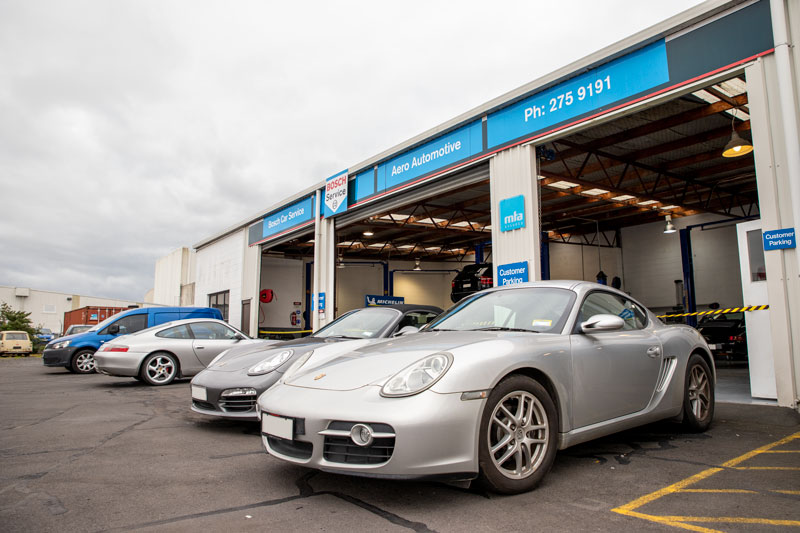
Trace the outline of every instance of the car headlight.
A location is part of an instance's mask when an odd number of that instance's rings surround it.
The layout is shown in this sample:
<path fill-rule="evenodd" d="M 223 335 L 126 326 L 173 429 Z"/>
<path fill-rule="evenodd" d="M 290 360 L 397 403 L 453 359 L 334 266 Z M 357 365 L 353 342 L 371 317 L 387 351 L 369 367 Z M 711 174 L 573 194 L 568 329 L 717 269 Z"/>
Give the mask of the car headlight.
<path fill-rule="evenodd" d="M 453 358 L 451 354 L 446 352 L 441 352 L 426 357 L 410 365 L 393 376 L 385 383 L 381 390 L 381 395 L 385 397 L 400 397 L 413 395 L 423 391 L 430 387 L 444 375 L 451 366 Z"/>
<path fill-rule="evenodd" d="M 231 350 L 229 349 L 223 351 L 219 354 L 209 363 L 208 367 L 212 367 L 213 366 Z"/>
<path fill-rule="evenodd" d="M 292 350 L 285 350 L 273 356 L 266 358 L 259 363 L 248 370 L 248 375 L 253 376 L 266 374 L 274 370 L 280 366 L 293 355 L 294 351 Z"/>
<path fill-rule="evenodd" d="M 298 359 L 288 368 L 279 382 L 283 383 L 300 369 L 308 360 L 314 352 L 313 349 L 302 356 Z"/>
<path fill-rule="evenodd" d="M 49 348 L 56 349 L 62 349 L 67 347 L 70 345 L 70 341 L 68 339 L 67 341 L 63 341 L 54 343 L 49 346 Z"/>

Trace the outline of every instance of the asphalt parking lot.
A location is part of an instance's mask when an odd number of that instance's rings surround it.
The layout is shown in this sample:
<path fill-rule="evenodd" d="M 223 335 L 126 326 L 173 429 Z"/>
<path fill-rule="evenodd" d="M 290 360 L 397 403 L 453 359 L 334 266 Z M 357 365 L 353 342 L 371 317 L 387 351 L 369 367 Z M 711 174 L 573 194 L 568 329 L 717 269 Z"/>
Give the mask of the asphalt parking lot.
<path fill-rule="evenodd" d="M 0 359 L 0 531 L 95 531 L 138 530 L 169 531 L 461 531 L 673 531 L 679 528 L 700 531 L 770 531 L 800 527 L 800 417 L 790 410 L 771 407 L 718 404 L 716 421 L 709 432 L 699 435 L 683 433 L 677 424 L 662 422 L 560 451 L 553 469 L 536 491 L 518 496 L 499 496 L 466 487 L 433 483 L 385 481 L 325 474 L 283 463 L 263 453 L 257 424 L 210 420 L 190 412 L 188 379 L 163 388 L 148 387 L 134 380 L 95 375 L 82 376 L 43 367 L 40 359 Z"/>

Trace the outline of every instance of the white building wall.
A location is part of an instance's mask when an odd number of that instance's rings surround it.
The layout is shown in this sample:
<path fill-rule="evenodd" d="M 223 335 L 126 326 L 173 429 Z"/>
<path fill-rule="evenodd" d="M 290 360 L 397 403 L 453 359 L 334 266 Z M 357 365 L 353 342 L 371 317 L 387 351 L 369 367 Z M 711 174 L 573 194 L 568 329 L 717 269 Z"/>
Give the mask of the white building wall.
<path fill-rule="evenodd" d="M 575 280 L 596 281 L 596 277 L 600 269 L 607 275 L 609 286 L 615 276 L 619 276 L 623 282 L 623 290 L 625 281 L 622 272 L 622 252 L 620 248 L 601 247 L 598 261 L 598 250 L 597 246 L 567 244 L 555 242 L 549 242 L 550 264 L 550 280 Z"/>
<path fill-rule="evenodd" d="M 14 310 L 27 312 L 31 313 L 29 318 L 33 326 L 47 328 L 56 333 L 62 332 L 63 328 L 64 313 L 78 308 L 89 306 L 110 307 L 145 306 L 144 302 L 108 298 L 96 297 L 18 287 L 0 286 L 0 301 L 9 304 Z"/>
<path fill-rule="evenodd" d="M 209 295 L 224 291 L 229 291 L 229 311 L 228 322 L 238 326 L 241 322 L 241 304 L 243 269 L 243 255 L 242 246 L 246 239 L 245 230 L 234 233 L 212 243 L 196 251 L 196 279 L 194 305 L 205 307 L 209 305 Z"/>
<path fill-rule="evenodd" d="M 172 306 L 181 306 L 181 290 L 182 286 L 193 282 L 195 254 L 192 250 L 182 247 L 157 260 L 155 267 L 155 276 L 153 292 L 153 303 Z"/>
<path fill-rule="evenodd" d="M 679 233 L 663 234 L 665 222 L 659 222 L 625 228 L 621 231 L 623 266 L 623 289 L 650 308 L 670 308 L 676 304 L 675 280 L 683 280 L 683 274 Z M 695 281 L 695 294 L 698 308 L 715 302 L 724 307 L 733 307 L 742 305 L 741 279 L 738 264 L 738 247 L 735 228 L 733 224 L 692 229 L 691 235 Z M 675 218 L 673 222 L 677 229 L 723 219 L 715 215 L 696 215 L 698 216 Z"/>

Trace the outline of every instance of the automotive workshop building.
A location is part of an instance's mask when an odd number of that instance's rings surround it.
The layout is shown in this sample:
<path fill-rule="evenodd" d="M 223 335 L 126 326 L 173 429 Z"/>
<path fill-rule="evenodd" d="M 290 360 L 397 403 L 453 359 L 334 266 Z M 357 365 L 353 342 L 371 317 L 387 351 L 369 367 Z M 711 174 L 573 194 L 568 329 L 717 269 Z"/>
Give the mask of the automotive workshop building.
<path fill-rule="evenodd" d="M 778 405 L 797 407 L 800 366 L 800 268 L 793 229 L 800 226 L 799 55 L 791 46 L 800 39 L 800 2 L 781 0 L 712 0 L 497 98 L 294 195 L 196 244 L 193 304 L 222 307 L 229 322 L 251 333 L 315 328 L 377 297 L 403 297 L 407 302 L 449 306 L 450 285 L 456 271 L 471 263 L 492 262 L 494 285 L 541 279 L 596 279 L 601 272 L 660 315 L 682 308 L 688 312 L 769 304 L 768 310 L 746 312 L 752 395 L 777 400 Z"/>

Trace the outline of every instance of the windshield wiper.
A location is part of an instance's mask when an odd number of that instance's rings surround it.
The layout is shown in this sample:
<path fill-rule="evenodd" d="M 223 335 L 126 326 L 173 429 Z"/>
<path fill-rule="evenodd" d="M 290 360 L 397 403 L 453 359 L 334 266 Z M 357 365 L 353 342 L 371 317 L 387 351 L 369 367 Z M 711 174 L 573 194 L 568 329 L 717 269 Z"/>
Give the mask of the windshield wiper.
<path fill-rule="evenodd" d="M 537 333 L 541 333 L 534 330 L 519 328 L 515 328 L 499 326 L 490 326 L 488 327 L 484 327 L 475 329 L 472 331 L 505 331 L 520 332 Z"/>
<path fill-rule="evenodd" d="M 421 331 L 456 331 L 458 330 L 439 328 L 428 328 L 430 329 L 420 330 Z"/>
<path fill-rule="evenodd" d="M 344 335 L 330 335 L 325 338 L 345 339 L 360 339 L 361 337 L 348 336 Z"/>

